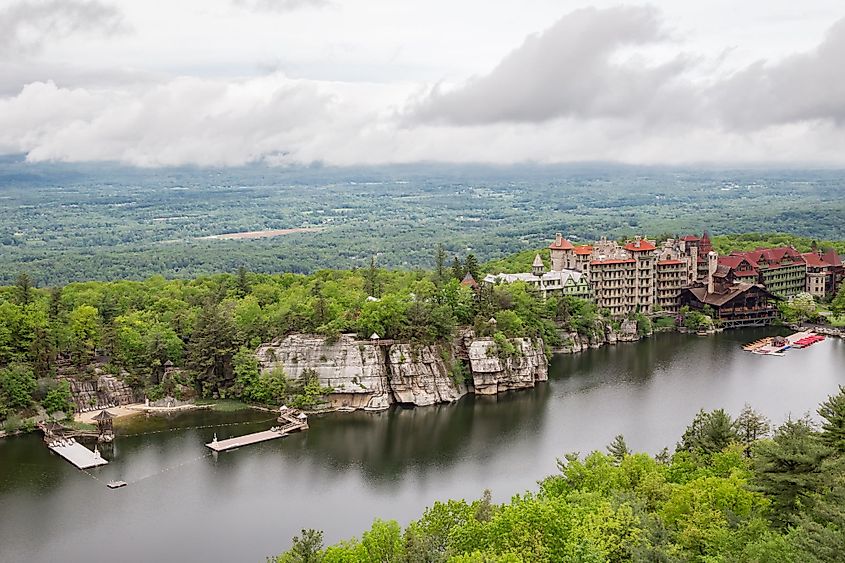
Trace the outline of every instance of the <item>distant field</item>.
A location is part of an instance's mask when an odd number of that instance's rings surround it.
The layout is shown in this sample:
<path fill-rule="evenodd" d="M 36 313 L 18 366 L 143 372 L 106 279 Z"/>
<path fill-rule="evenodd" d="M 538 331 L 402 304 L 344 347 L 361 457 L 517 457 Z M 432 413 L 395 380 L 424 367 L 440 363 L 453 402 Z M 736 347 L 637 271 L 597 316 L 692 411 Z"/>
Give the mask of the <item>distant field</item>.
<path fill-rule="evenodd" d="M 251 231 L 204 236 L 198 238 L 207 240 L 211 239 L 232 240 L 253 239 L 268 238 L 297 233 L 319 232 L 325 229 L 321 227 L 305 227 L 303 228 L 297 228 L 255 231 Z"/>
<path fill-rule="evenodd" d="M 409 269 L 433 267 L 436 244 L 442 243 L 450 258 L 474 253 L 480 262 L 547 246 L 558 230 L 575 241 L 670 233 L 700 232 L 706 228 L 715 236 L 738 233 L 789 233 L 821 240 L 845 240 L 845 172 L 834 170 L 747 170 L 681 169 L 603 165 L 538 166 L 456 166 L 440 164 L 344 168 L 188 168 L 140 169 L 108 164 L 29 164 L 21 157 L 0 157 L 0 284 L 12 283 L 20 272 L 28 272 L 40 286 L 87 280 L 143 279 L 155 275 L 184 278 L 219 272 L 235 272 L 241 265 L 252 271 L 310 273 L 324 268 L 368 268 L 372 256 L 380 267 Z"/>

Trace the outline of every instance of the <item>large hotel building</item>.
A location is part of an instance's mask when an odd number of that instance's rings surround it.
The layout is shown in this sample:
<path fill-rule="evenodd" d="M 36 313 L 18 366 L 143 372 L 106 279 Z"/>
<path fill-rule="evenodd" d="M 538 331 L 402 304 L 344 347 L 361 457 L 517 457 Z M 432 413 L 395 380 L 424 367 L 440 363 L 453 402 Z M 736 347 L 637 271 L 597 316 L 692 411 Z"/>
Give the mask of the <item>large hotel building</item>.
<path fill-rule="evenodd" d="M 603 238 L 590 245 L 575 245 L 558 233 L 549 247 L 552 268 L 548 272 L 539 254 L 535 258 L 531 273 L 487 275 L 484 282 L 491 283 L 523 281 L 536 287 L 545 296 L 557 293 L 594 300 L 597 306 L 615 317 L 624 317 L 634 313 L 678 313 L 680 305 L 680 296 L 685 288 L 700 287 L 705 295 L 718 293 L 726 288 L 739 284 L 762 287 L 776 298 L 787 298 L 805 290 L 817 297 L 829 296 L 834 293 L 845 276 L 841 259 L 834 251 L 801 253 L 790 247 L 760 249 L 750 252 L 733 252 L 726 256 L 717 256 L 706 231 L 703 236 L 687 236 L 658 243 L 641 237 L 621 243 Z"/>

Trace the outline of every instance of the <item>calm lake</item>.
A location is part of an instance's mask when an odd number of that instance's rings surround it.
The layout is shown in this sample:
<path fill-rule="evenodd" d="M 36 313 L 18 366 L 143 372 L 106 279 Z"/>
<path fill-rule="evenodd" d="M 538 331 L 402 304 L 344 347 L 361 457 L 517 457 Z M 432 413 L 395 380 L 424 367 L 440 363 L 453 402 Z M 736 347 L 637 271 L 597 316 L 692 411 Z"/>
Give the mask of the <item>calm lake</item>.
<path fill-rule="evenodd" d="M 121 422 L 114 448 L 104 453 L 112 463 L 91 473 L 101 480 L 124 479 L 130 485 L 114 491 L 48 451 L 37 434 L 0 440 L 0 560 L 13 562 L 258 561 L 284 550 L 301 527 L 323 528 L 327 543 L 361 533 L 377 517 L 408 523 L 436 500 L 477 497 L 488 487 L 498 502 L 534 486 L 537 480 L 555 471 L 555 460 L 566 452 L 602 449 L 621 432 L 633 449 L 653 452 L 674 444 L 697 410 L 723 407 L 736 416 L 746 401 L 778 423 L 791 415 L 815 414 L 816 405 L 845 382 L 845 342 L 834 338 L 782 357 L 762 357 L 743 352 L 739 346 L 773 331 L 745 330 L 704 337 L 673 334 L 553 359 L 549 382 L 537 388 L 495 397 L 468 397 L 454 405 L 364 413 L 339 413 L 311 418 L 309 432 L 212 456 L 204 446 L 215 433 L 221 438 L 269 428 L 268 413 L 255 411 L 185 413 L 166 418 L 137 416 Z M 205 428 L 195 427 L 251 421 L 251 423 Z"/>

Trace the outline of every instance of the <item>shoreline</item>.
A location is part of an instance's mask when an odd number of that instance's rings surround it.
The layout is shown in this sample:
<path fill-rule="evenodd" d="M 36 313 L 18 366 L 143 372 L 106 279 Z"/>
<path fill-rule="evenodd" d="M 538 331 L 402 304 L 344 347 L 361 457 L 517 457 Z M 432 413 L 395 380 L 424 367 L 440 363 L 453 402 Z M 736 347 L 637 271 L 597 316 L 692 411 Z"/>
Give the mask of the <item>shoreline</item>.
<path fill-rule="evenodd" d="M 191 404 L 182 405 L 171 407 L 156 407 L 147 405 L 143 403 L 134 403 L 105 409 L 100 409 L 74 414 L 74 421 L 89 424 L 93 424 L 93 418 L 102 410 L 106 410 L 114 415 L 115 420 L 141 414 L 166 414 L 177 412 L 205 409 L 214 409 L 214 404 L 205 404 L 201 405 Z"/>

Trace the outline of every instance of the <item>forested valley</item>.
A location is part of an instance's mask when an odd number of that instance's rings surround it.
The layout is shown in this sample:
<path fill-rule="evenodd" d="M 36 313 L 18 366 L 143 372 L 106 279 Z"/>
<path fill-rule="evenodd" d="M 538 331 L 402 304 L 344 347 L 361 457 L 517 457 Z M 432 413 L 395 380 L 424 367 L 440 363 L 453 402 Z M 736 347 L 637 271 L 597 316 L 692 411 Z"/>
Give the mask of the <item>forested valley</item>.
<path fill-rule="evenodd" d="M 845 240 L 841 174 L 831 170 L 760 170 L 684 169 L 593 164 L 542 166 L 401 165 L 363 168 L 274 168 L 270 167 L 141 169 L 109 164 L 30 164 L 21 157 L 0 156 L 0 283 L 11 284 L 19 272 L 28 272 L 42 288 L 77 281 L 143 280 L 155 275 L 186 279 L 244 268 L 262 273 L 312 273 L 321 269 L 366 268 L 373 255 L 381 268 L 433 268 L 432 244 L 442 243 L 450 255 L 474 254 L 481 262 L 521 251 L 545 247 L 557 231 L 575 241 L 588 242 L 596 238 L 710 231 L 712 235 L 759 232 L 785 232 L 818 240 Z M 286 233 L 268 237 L 270 230 Z"/>

